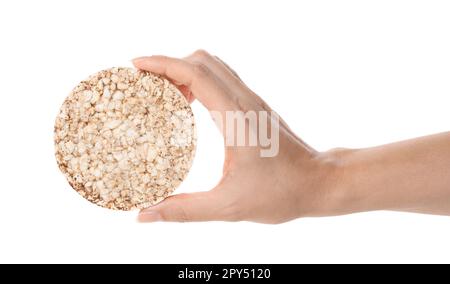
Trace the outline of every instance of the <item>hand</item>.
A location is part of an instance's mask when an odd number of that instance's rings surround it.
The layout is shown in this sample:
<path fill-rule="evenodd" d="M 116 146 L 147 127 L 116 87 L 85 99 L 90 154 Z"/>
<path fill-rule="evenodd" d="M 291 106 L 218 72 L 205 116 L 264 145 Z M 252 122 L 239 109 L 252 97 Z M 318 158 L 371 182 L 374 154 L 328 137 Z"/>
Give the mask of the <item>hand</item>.
<path fill-rule="evenodd" d="M 446 215 L 450 215 L 450 133 L 444 133 L 366 149 L 338 149 L 320 153 L 311 148 L 295 135 L 280 118 L 279 131 L 279 152 L 273 157 L 261 157 L 262 146 L 244 147 L 225 144 L 225 160 L 222 179 L 216 187 L 207 192 L 176 195 L 168 198 L 160 204 L 142 211 L 138 219 L 143 222 L 162 221 L 206 221 L 213 220 L 240 221 L 244 220 L 265 223 L 279 223 L 301 217 L 339 215 L 365 211 L 389 210 Z M 136 67 L 166 76 L 178 86 L 191 102 L 195 97 L 209 110 L 224 116 L 227 111 L 255 112 L 264 111 L 270 114 L 271 122 L 277 117 L 262 99 L 252 92 L 225 63 L 203 51 L 199 51 L 184 59 L 179 59 L 160 56 L 145 57 L 134 60 Z M 263 120 L 257 120 L 258 126 L 247 124 L 253 133 L 274 129 L 273 125 L 261 124 Z M 226 143 L 237 133 L 228 131 L 226 127 L 220 127 Z"/>
<path fill-rule="evenodd" d="M 279 153 L 273 157 L 261 157 L 262 146 L 225 146 L 225 160 L 222 179 L 216 187 L 207 192 L 174 195 L 160 203 L 141 212 L 138 219 L 143 222 L 164 221 L 207 221 L 211 220 L 240 221 L 244 220 L 265 223 L 280 223 L 303 216 L 314 216 L 326 214 L 326 204 L 330 199 L 330 189 L 335 181 L 335 164 L 327 155 L 320 154 L 307 145 L 294 134 L 284 122 L 280 120 L 279 131 Z M 165 76 L 177 85 L 190 102 L 196 97 L 208 110 L 223 114 L 227 111 L 265 111 L 274 116 L 270 107 L 244 84 L 234 71 L 218 58 L 211 55 L 204 51 L 198 51 L 183 59 L 171 58 L 163 56 L 142 57 L 134 60 L 134 65 L 138 68 Z M 222 128 L 225 142 L 229 134 Z M 261 125 L 259 120 L 257 127 Z"/>

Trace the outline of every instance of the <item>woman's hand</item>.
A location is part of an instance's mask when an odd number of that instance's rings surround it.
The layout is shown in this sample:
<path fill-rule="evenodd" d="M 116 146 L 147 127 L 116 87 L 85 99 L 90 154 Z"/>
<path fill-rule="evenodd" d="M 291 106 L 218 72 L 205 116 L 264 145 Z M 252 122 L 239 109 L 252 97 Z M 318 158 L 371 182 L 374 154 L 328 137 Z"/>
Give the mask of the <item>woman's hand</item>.
<path fill-rule="evenodd" d="M 171 196 L 161 203 L 142 211 L 138 219 L 145 222 L 160 221 L 203 221 L 216 220 L 237 221 L 244 220 L 265 223 L 278 223 L 304 216 L 323 215 L 335 180 L 333 161 L 324 157 L 307 145 L 294 134 L 284 122 L 280 120 L 278 129 L 267 129 L 277 135 L 275 130 L 279 130 L 279 152 L 273 157 L 262 157 L 262 146 L 231 146 L 226 143 L 225 150 L 225 160 L 222 179 L 216 187 L 207 192 Z M 208 110 L 225 116 L 227 111 L 241 111 L 245 114 L 252 110 L 256 115 L 261 111 L 266 112 L 271 120 L 278 119 L 267 104 L 244 84 L 233 70 L 220 60 L 204 51 L 198 51 L 183 60 L 161 56 L 142 57 L 133 61 L 136 67 L 166 76 L 179 87 L 190 102 L 196 97 Z M 253 126 L 248 125 L 256 133 L 261 125 L 258 119 L 258 124 Z M 230 134 L 222 128 L 225 142 Z M 266 128 L 271 128 L 268 122 Z"/>
<path fill-rule="evenodd" d="M 256 125 L 246 123 L 251 133 L 260 133 L 262 129 L 279 135 L 278 152 L 272 157 L 262 157 L 263 146 L 245 147 L 228 143 L 237 131 L 227 131 L 227 123 L 221 123 L 226 127 L 220 127 L 224 136 L 225 148 L 225 160 L 222 179 L 216 187 L 207 192 L 175 195 L 155 206 L 141 211 L 139 221 L 204 221 L 215 220 L 238 221 L 244 220 L 265 223 L 279 223 L 300 217 L 337 215 L 376 210 L 391 210 L 435 214 L 450 215 L 450 132 L 366 149 L 349 150 L 340 149 L 319 153 L 307 145 L 293 133 L 280 118 L 278 126 L 270 125 L 258 119 Z M 135 67 L 166 76 L 180 88 L 188 100 L 198 99 L 206 108 L 221 117 L 225 117 L 227 112 L 256 113 L 263 112 L 268 114 L 271 121 L 278 121 L 278 117 L 265 102 L 247 87 L 232 69 L 219 59 L 202 50 L 186 58 L 180 59 L 159 56 L 145 57 L 134 60 Z"/>

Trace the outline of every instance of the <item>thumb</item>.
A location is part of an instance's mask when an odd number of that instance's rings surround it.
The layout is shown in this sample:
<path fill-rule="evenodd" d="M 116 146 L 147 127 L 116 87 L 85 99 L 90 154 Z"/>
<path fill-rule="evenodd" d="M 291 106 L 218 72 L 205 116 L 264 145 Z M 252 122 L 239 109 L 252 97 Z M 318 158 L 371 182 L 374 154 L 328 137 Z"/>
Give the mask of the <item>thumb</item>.
<path fill-rule="evenodd" d="M 177 222 L 219 221 L 233 220 L 235 216 L 233 203 L 227 202 L 227 198 L 223 197 L 222 191 L 213 190 L 206 192 L 201 192 L 189 194 L 181 194 L 172 196 L 157 205 L 144 209 L 139 213 L 138 220 L 140 222 L 156 222 L 160 221 Z"/>

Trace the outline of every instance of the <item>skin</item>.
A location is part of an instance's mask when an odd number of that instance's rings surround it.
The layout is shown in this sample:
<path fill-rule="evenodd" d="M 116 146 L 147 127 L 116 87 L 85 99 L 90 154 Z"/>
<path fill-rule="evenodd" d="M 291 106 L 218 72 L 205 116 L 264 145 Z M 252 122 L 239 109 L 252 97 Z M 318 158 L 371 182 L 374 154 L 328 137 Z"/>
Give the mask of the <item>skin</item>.
<path fill-rule="evenodd" d="M 278 156 L 270 158 L 260 158 L 259 147 L 225 147 L 225 159 L 222 178 L 216 187 L 206 192 L 174 195 L 157 205 L 140 211 L 138 219 L 142 222 L 170 221 L 179 222 L 202 221 L 249 221 L 272 224 L 282 223 L 301 217 L 331 216 L 378 210 L 389 210 L 446 215 L 450 215 L 450 132 L 367 149 L 335 149 L 325 152 L 318 152 L 304 142 L 292 132 L 285 122 L 280 121 L 280 147 Z M 228 110 L 254 111 L 271 110 L 267 104 L 244 84 L 236 73 L 220 59 L 200 50 L 185 58 L 180 59 L 163 56 L 139 57 L 132 61 L 137 68 L 150 71 L 167 77 L 178 86 L 191 103 L 196 98 L 209 110 L 224 112 Z"/>

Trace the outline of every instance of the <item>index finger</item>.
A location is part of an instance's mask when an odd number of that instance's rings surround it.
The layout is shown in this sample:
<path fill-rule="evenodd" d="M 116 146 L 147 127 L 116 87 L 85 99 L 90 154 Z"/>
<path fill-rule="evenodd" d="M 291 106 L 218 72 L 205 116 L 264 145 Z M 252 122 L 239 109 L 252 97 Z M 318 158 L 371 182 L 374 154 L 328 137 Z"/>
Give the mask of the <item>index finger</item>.
<path fill-rule="evenodd" d="M 181 59 L 164 56 L 151 56 L 147 57 L 141 57 L 133 60 L 133 64 L 139 69 L 145 70 L 168 77 L 168 78 L 188 87 L 196 98 L 209 110 L 225 111 L 233 108 L 232 101 L 228 96 L 227 88 L 204 64 L 193 64 Z"/>

